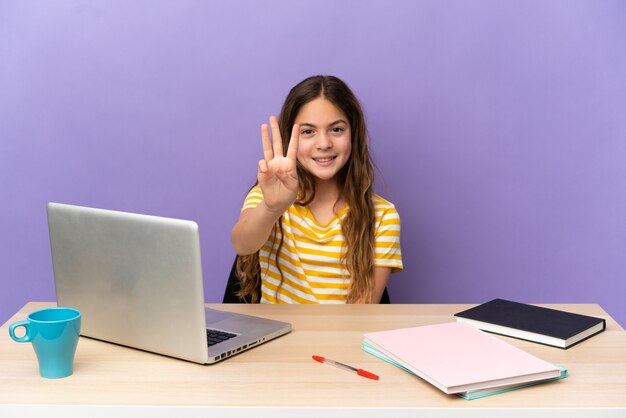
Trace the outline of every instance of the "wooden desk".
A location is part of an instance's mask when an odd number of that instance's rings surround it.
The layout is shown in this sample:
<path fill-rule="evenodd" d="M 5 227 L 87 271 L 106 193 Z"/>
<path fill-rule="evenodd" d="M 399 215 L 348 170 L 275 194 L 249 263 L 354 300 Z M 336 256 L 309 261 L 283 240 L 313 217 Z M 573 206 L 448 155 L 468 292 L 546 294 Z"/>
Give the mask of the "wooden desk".
<path fill-rule="evenodd" d="M 74 375 L 65 379 L 51 380 L 40 378 L 32 345 L 13 342 L 6 331 L 10 322 L 25 319 L 25 315 L 52 303 L 29 303 L 7 322 L 0 333 L 0 416 L 93 417 L 157 416 L 221 417 L 226 416 L 281 417 L 316 417 L 320 415 L 351 417 L 456 417 L 460 416 L 535 417 L 626 417 L 626 332 L 597 305 L 547 305 L 552 307 L 607 318 L 606 331 L 568 350 L 559 349 L 503 337 L 507 341 L 544 359 L 569 369 L 570 376 L 563 380 L 472 401 L 444 394 L 429 384 L 361 351 L 361 335 L 366 332 L 452 321 L 452 314 L 473 305 L 343 305 L 339 306 L 209 305 L 213 307 L 288 321 L 293 324 L 293 331 L 287 335 L 212 366 L 199 365 L 82 337 L 77 350 Z M 380 381 L 373 381 L 311 360 L 315 353 L 372 371 L 382 376 Z"/>

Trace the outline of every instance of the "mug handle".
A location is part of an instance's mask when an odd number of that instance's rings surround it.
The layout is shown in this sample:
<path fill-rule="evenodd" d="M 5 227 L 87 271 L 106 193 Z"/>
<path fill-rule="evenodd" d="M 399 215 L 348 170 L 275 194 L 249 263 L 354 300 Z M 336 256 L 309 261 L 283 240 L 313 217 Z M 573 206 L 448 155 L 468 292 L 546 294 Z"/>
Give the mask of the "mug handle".
<path fill-rule="evenodd" d="M 31 340 L 31 336 L 30 332 L 29 321 L 20 321 L 10 325 L 9 329 L 9 333 L 12 339 L 18 342 L 30 342 Z M 15 328 L 20 327 L 20 326 L 24 327 L 26 332 L 24 336 L 22 337 L 17 337 L 14 332 Z"/>

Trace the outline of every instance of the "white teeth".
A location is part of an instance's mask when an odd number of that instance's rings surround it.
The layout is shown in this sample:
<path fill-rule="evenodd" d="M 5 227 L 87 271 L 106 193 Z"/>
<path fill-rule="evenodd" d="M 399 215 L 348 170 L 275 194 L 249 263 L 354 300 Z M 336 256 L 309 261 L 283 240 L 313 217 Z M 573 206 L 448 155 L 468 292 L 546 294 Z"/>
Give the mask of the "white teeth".
<path fill-rule="evenodd" d="M 336 157 L 328 157 L 326 158 L 313 158 L 315 161 L 320 162 L 328 162 L 334 159 Z"/>

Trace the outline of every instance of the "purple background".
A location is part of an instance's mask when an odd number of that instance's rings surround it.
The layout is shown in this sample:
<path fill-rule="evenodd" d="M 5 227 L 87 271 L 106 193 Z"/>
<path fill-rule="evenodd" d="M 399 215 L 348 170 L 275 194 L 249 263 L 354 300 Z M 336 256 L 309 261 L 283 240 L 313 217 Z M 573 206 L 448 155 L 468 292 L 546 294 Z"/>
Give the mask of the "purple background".
<path fill-rule="evenodd" d="M 626 324 L 626 95 L 626 1 L 396 1 L 265 1 L 249 0 L 209 1 L 33 1 L 5 0 L 0 2 L 0 317 L 2 323 L 27 301 L 55 299 L 44 204 L 51 201 L 191 219 L 201 224 L 206 301 L 220 302 L 234 253 L 228 238 L 245 194 L 255 178 L 257 160 L 262 157 L 259 127 L 271 113 L 277 113 L 289 88 L 309 74 L 335 74 L 349 83 L 365 107 L 374 157 L 382 174 L 377 177 L 377 192 L 395 203 L 402 217 L 402 248 L 406 270 L 392 277 L 389 287 L 394 303 L 481 303 L 497 296 L 532 303 L 598 303 L 622 324 Z"/>

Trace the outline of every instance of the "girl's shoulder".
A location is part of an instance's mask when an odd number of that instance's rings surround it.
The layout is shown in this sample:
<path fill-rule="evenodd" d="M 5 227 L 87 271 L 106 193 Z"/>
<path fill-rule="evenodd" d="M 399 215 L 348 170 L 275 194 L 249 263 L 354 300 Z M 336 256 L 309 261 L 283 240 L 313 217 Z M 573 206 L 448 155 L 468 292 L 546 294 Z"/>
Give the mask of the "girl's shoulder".
<path fill-rule="evenodd" d="M 248 195 L 252 194 L 253 195 L 258 195 L 263 196 L 262 190 L 259 184 L 257 183 L 248 191 Z"/>
<path fill-rule="evenodd" d="M 379 195 L 373 193 L 373 197 L 372 197 L 375 209 L 378 210 L 384 210 L 386 209 L 395 211 L 395 205 L 391 202 L 387 200 Z"/>
<path fill-rule="evenodd" d="M 259 185 L 257 184 L 249 190 L 245 198 L 243 206 L 241 210 L 242 211 L 246 209 L 253 208 L 262 202 L 264 198 L 262 191 Z"/>
<path fill-rule="evenodd" d="M 374 218 L 376 234 L 384 234 L 384 231 L 399 231 L 400 223 L 400 216 L 394 204 L 378 195 L 374 194 L 373 196 L 374 210 L 375 214 Z"/>

